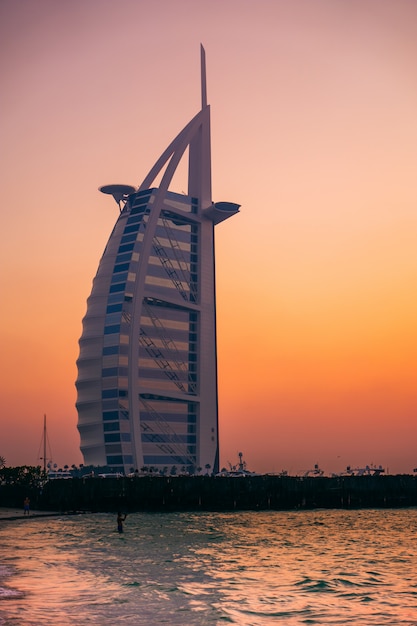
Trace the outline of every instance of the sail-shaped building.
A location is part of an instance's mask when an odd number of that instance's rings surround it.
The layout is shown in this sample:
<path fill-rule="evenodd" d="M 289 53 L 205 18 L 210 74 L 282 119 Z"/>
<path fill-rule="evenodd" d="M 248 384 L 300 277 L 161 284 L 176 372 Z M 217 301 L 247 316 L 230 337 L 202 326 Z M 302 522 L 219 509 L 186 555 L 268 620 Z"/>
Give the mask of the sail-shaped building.
<path fill-rule="evenodd" d="M 202 108 L 165 150 L 138 188 L 125 185 L 107 185 L 100 190 L 111 194 L 119 205 L 120 212 L 95 276 L 84 319 L 78 360 L 77 395 L 78 427 L 85 465 L 110 466 L 115 471 L 128 473 L 146 466 L 165 473 L 180 471 L 195 472 L 198 467 L 218 472 L 219 458 L 217 383 L 214 226 L 238 212 L 239 205 L 228 202 L 213 203 L 211 192 L 210 115 L 206 92 L 205 52 L 201 46 L 201 76 Z M 169 188 L 175 171 L 188 148 L 188 193 L 175 193 Z M 158 187 L 152 187 L 157 176 L 160 180 Z"/>

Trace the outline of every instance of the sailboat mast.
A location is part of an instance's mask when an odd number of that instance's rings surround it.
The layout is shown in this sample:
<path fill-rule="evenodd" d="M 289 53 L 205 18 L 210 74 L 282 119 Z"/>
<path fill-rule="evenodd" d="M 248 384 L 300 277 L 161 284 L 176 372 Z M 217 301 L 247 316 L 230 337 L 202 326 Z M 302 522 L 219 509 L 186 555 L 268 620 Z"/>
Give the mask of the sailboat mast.
<path fill-rule="evenodd" d="M 44 444 L 43 457 L 43 467 L 45 473 L 46 471 L 46 443 L 47 439 L 46 422 L 46 414 L 44 414 L 44 427 L 43 440 Z"/>

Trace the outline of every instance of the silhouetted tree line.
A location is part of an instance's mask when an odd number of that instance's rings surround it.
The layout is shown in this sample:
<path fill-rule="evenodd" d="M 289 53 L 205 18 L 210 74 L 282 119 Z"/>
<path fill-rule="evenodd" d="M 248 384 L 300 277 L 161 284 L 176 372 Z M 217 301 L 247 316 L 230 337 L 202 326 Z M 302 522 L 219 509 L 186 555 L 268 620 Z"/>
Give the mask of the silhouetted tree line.
<path fill-rule="evenodd" d="M 3 485 L 20 485 L 30 487 L 39 487 L 45 482 L 47 475 L 41 466 L 26 466 L 8 467 L 4 466 L 0 468 L 0 483 Z"/>

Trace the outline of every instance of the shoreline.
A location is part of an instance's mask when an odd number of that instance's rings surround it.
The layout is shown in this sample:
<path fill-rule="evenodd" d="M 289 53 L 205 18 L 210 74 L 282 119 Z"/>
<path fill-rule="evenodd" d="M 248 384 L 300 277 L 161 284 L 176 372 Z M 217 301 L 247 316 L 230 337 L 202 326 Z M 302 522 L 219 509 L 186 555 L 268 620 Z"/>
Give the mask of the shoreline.
<path fill-rule="evenodd" d="M 60 511 L 36 510 L 30 511 L 29 515 L 24 515 L 23 507 L 20 511 L 17 507 L 0 507 L 0 522 L 5 521 L 14 521 L 38 519 L 43 518 L 86 514 L 92 511 Z"/>

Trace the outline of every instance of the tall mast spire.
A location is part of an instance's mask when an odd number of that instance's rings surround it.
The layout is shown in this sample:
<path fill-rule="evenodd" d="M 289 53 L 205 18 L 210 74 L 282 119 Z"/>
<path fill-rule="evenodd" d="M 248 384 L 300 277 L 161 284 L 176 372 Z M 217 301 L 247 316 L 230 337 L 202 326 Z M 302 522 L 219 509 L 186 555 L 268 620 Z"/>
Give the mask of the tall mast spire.
<path fill-rule="evenodd" d="M 46 471 L 46 442 L 47 438 L 46 421 L 46 414 L 44 414 L 44 424 L 43 439 L 44 443 L 43 458 L 43 466 L 44 474 Z"/>
<path fill-rule="evenodd" d="M 202 104 L 202 110 L 207 106 L 207 97 L 206 74 L 206 69 L 205 52 L 204 48 L 202 44 L 200 44 L 201 54 L 201 82 Z"/>

